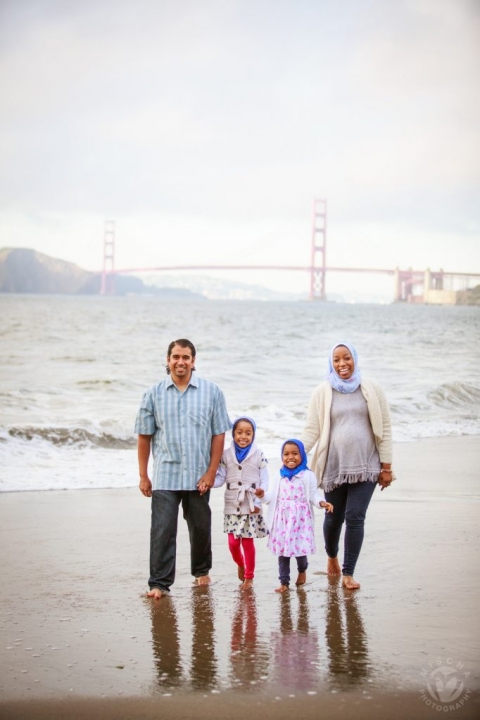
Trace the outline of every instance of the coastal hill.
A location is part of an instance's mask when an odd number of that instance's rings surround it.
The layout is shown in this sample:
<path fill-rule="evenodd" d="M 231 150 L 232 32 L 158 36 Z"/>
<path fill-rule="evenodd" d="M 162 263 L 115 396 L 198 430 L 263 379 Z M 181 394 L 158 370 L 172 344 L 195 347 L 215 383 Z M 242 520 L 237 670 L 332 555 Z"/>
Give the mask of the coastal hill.
<path fill-rule="evenodd" d="M 75 295 L 100 294 L 101 274 L 88 271 L 72 263 L 26 248 L 2 248 L 0 252 L 0 293 L 63 294 Z M 200 300 L 217 299 L 293 300 L 304 299 L 304 296 L 278 292 L 259 285 L 253 285 L 215 278 L 194 276 L 175 276 L 151 274 L 142 278 L 126 275 L 115 275 L 115 295 L 125 295 L 154 294 L 163 298 Z"/>
<path fill-rule="evenodd" d="M 0 293 L 66 294 L 100 294 L 101 274 L 85 270 L 72 263 L 48 256 L 32 249 L 22 248 L 2 248 L 0 252 Z M 186 297 L 199 300 L 201 296 L 184 289 L 167 288 L 163 289 L 147 285 L 139 278 L 119 275 L 115 277 L 115 291 L 117 295 L 148 293 L 166 295 L 170 297 Z"/>
<path fill-rule="evenodd" d="M 480 285 L 478 285 L 471 289 L 457 292 L 457 305 L 473 305 L 480 306 Z"/>

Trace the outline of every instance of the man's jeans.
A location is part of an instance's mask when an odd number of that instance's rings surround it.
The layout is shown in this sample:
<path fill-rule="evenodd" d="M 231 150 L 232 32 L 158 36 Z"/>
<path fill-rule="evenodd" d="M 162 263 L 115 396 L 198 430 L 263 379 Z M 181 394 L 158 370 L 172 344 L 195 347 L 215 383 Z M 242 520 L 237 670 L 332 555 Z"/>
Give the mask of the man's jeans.
<path fill-rule="evenodd" d="M 212 564 L 211 537 L 211 510 L 209 504 L 209 491 L 202 495 L 197 491 L 181 491 L 155 490 L 152 495 L 151 512 L 150 567 L 149 585 L 168 592 L 175 579 L 176 561 L 176 543 L 179 505 L 182 504 L 183 514 L 188 526 L 190 541 L 191 573 L 195 578 L 209 574 Z"/>

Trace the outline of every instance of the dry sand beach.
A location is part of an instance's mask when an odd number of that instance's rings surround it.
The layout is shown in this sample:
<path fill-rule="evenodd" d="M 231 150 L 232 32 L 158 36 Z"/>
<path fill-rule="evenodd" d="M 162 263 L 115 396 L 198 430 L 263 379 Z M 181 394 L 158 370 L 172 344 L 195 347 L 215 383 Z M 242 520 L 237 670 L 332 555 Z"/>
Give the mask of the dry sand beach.
<path fill-rule="evenodd" d="M 253 711 L 266 718 L 284 718 L 297 713 L 304 718 L 428 718 L 448 713 L 453 718 L 480 717 L 480 659 L 479 654 L 480 444 L 477 436 L 427 439 L 395 446 L 396 483 L 386 492 L 376 492 L 369 510 L 365 543 L 356 574 L 363 586 L 357 593 L 347 592 L 326 576 L 320 516 L 317 520 L 317 554 L 311 558 L 307 585 L 284 596 L 275 595 L 276 560 L 258 540 L 255 590 L 241 594 L 223 532 L 221 489 L 212 495 L 214 518 L 214 566 L 210 588 L 194 588 L 189 575 L 188 544 L 185 523 L 180 520 L 177 577 L 171 596 L 156 603 L 144 597 L 148 567 L 149 503 L 136 489 L 3 493 L 0 497 L 0 530 L 2 546 L 0 677 L 0 718 L 24 718 L 241 718 Z"/>

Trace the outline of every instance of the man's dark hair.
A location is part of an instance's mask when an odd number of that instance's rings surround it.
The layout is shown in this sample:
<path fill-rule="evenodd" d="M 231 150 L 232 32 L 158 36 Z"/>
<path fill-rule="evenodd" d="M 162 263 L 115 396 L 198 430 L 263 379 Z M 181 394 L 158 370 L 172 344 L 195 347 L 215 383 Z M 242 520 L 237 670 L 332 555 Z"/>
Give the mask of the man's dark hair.
<path fill-rule="evenodd" d="M 183 348 L 188 348 L 191 350 L 192 358 L 195 359 L 196 355 L 196 351 L 195 347 L 193 343 L 187 339 L 182 338 L 171 342 L 168 347 L 167 354 L 167 359 L 170 358 L 173 347 L 177 345 Z M 167 374 L 170 374 L 170 369 L 167 364 L 166 369 Z M 196 370 L 193 367 L 192 370 Z"/>

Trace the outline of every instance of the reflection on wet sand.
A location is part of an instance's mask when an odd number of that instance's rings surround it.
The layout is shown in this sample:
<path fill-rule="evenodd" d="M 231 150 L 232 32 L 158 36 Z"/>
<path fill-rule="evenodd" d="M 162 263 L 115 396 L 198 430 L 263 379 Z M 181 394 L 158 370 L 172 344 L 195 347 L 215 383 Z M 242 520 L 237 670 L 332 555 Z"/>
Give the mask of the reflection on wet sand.
<path fill-rule="evenodd" d="M 329 579 L 325 620 L 326 653 L 320 651 L 318 624 L 323 624 L 316 608 L 312 619 L 308 592 L 303 588 L 278 596 L 278 621 L 272 612 L 268 621 L 279 624 L 268 637 L 269 628 L 260 622 L 254 590 L 233 595 L 228 613 L 231 617 L 230 647 L 228 648 L 228 636 L 220 631 L 226 617 L 215 617 L 215 598 L 210 586 L 193 588 L 190 595 L 177 607 L 174 599 L 169 597 L 150 604 L 154 660 L 156 669 L 156 689 L 164 693 L 175 690 L 209 691 L 230 686 L 238 690 L 257 690 L 262 686 L 273 685 L 286 691 L 317 691 L 320 683 L 328 681 L 336 688 L 347 689 L 361 685 L 373 674 L 368 654 L 367 638 L 360 613 L 358 595 L 343 589 L 338 579 Z M 229 682 L 225 682 L 225 664 L 219 669 L 218 652 L 222 658 L 228 649 Z M 177 609 L 181 618 L 181 627 L 177 616 Z M 223 644 L 217 648 L 216 641 Z"/>
<path fill-rule="evenodd" d="M 360 613 L 357 595 L 342 588 L 340 581 L 336 578 L 329 578 L 328 599 L 326 613 L 326 635 L 329 679 L 338 687 L 345 688 L 361 684 L 371 673 L 371 666 L 368 655 L 368 640 Z"/>
<path fill-rule="evenodd" d="M 308 600 L 307 592 L 300 588 L 295 594 L 286 592 L 280 598 L 280 630 L 272 632 L 273 675 L 277 684 L 284 689 L 297 690 L 311 690 L 317 687 L 318 681 L 319 653 L 318 631 L 310 627 Z M 292 613 L 292 605 L 297 599 L 296 622 Z"/>
<path fill-rule="evenodd" d="M 254 591 L 241 592 L 236 601 L 233 614 L 231 632 L 230 659 L 230 679 L 232 686 L 238 689 L 248 690 L 254 686 L 258 688 L 267 678 L 269 662 L 269 647 L 267 643 L 258 639 L 258 616 Z"/>
<path fill-rule="evenodd" d="M 195 690 L 211 690 L 217 685 L 217 662 L 215 654 L 214 625 L 214 607 L 209 587 L 192 589 L 190 602 L 191 620 L 188 624 L 188 633 L 183 626 L 183 636 L 191 637 L 191 650 L 188 654 L 190 661 L 190 668 L 183 668 L 182 663 L 179 627 L 175 602 L 172 597 L 165 597 L 159 602 L 152 602 L 150 608 L 152 624 L 152 635 L 154 659 L 157 672 L 157 689 L 163 692 L 181 687 L 185 690 L 188 685 Z"/>
<path fill-rule="evenodd" d="M 158 689 L 164 691 L 181 686 L 184 682 L 183 671 L 181 662 L 178 621 L 174 601 L 169 597 L 164 597 L 161 602 L 151 602 L 150 607 L 152 626 L 152 634 L 154 661 L 156 665 Z"/>
<path fill-rule="evenodd" d="M 196 690 L 211 690 L 217 685 L 217 660 L 215 654 L 214 615 L 214 606 L 210 586 L 199 587 L 192 591 L 191 599 L 192 619 L 192 643 L 190 677 L 192 688 Z"/>

